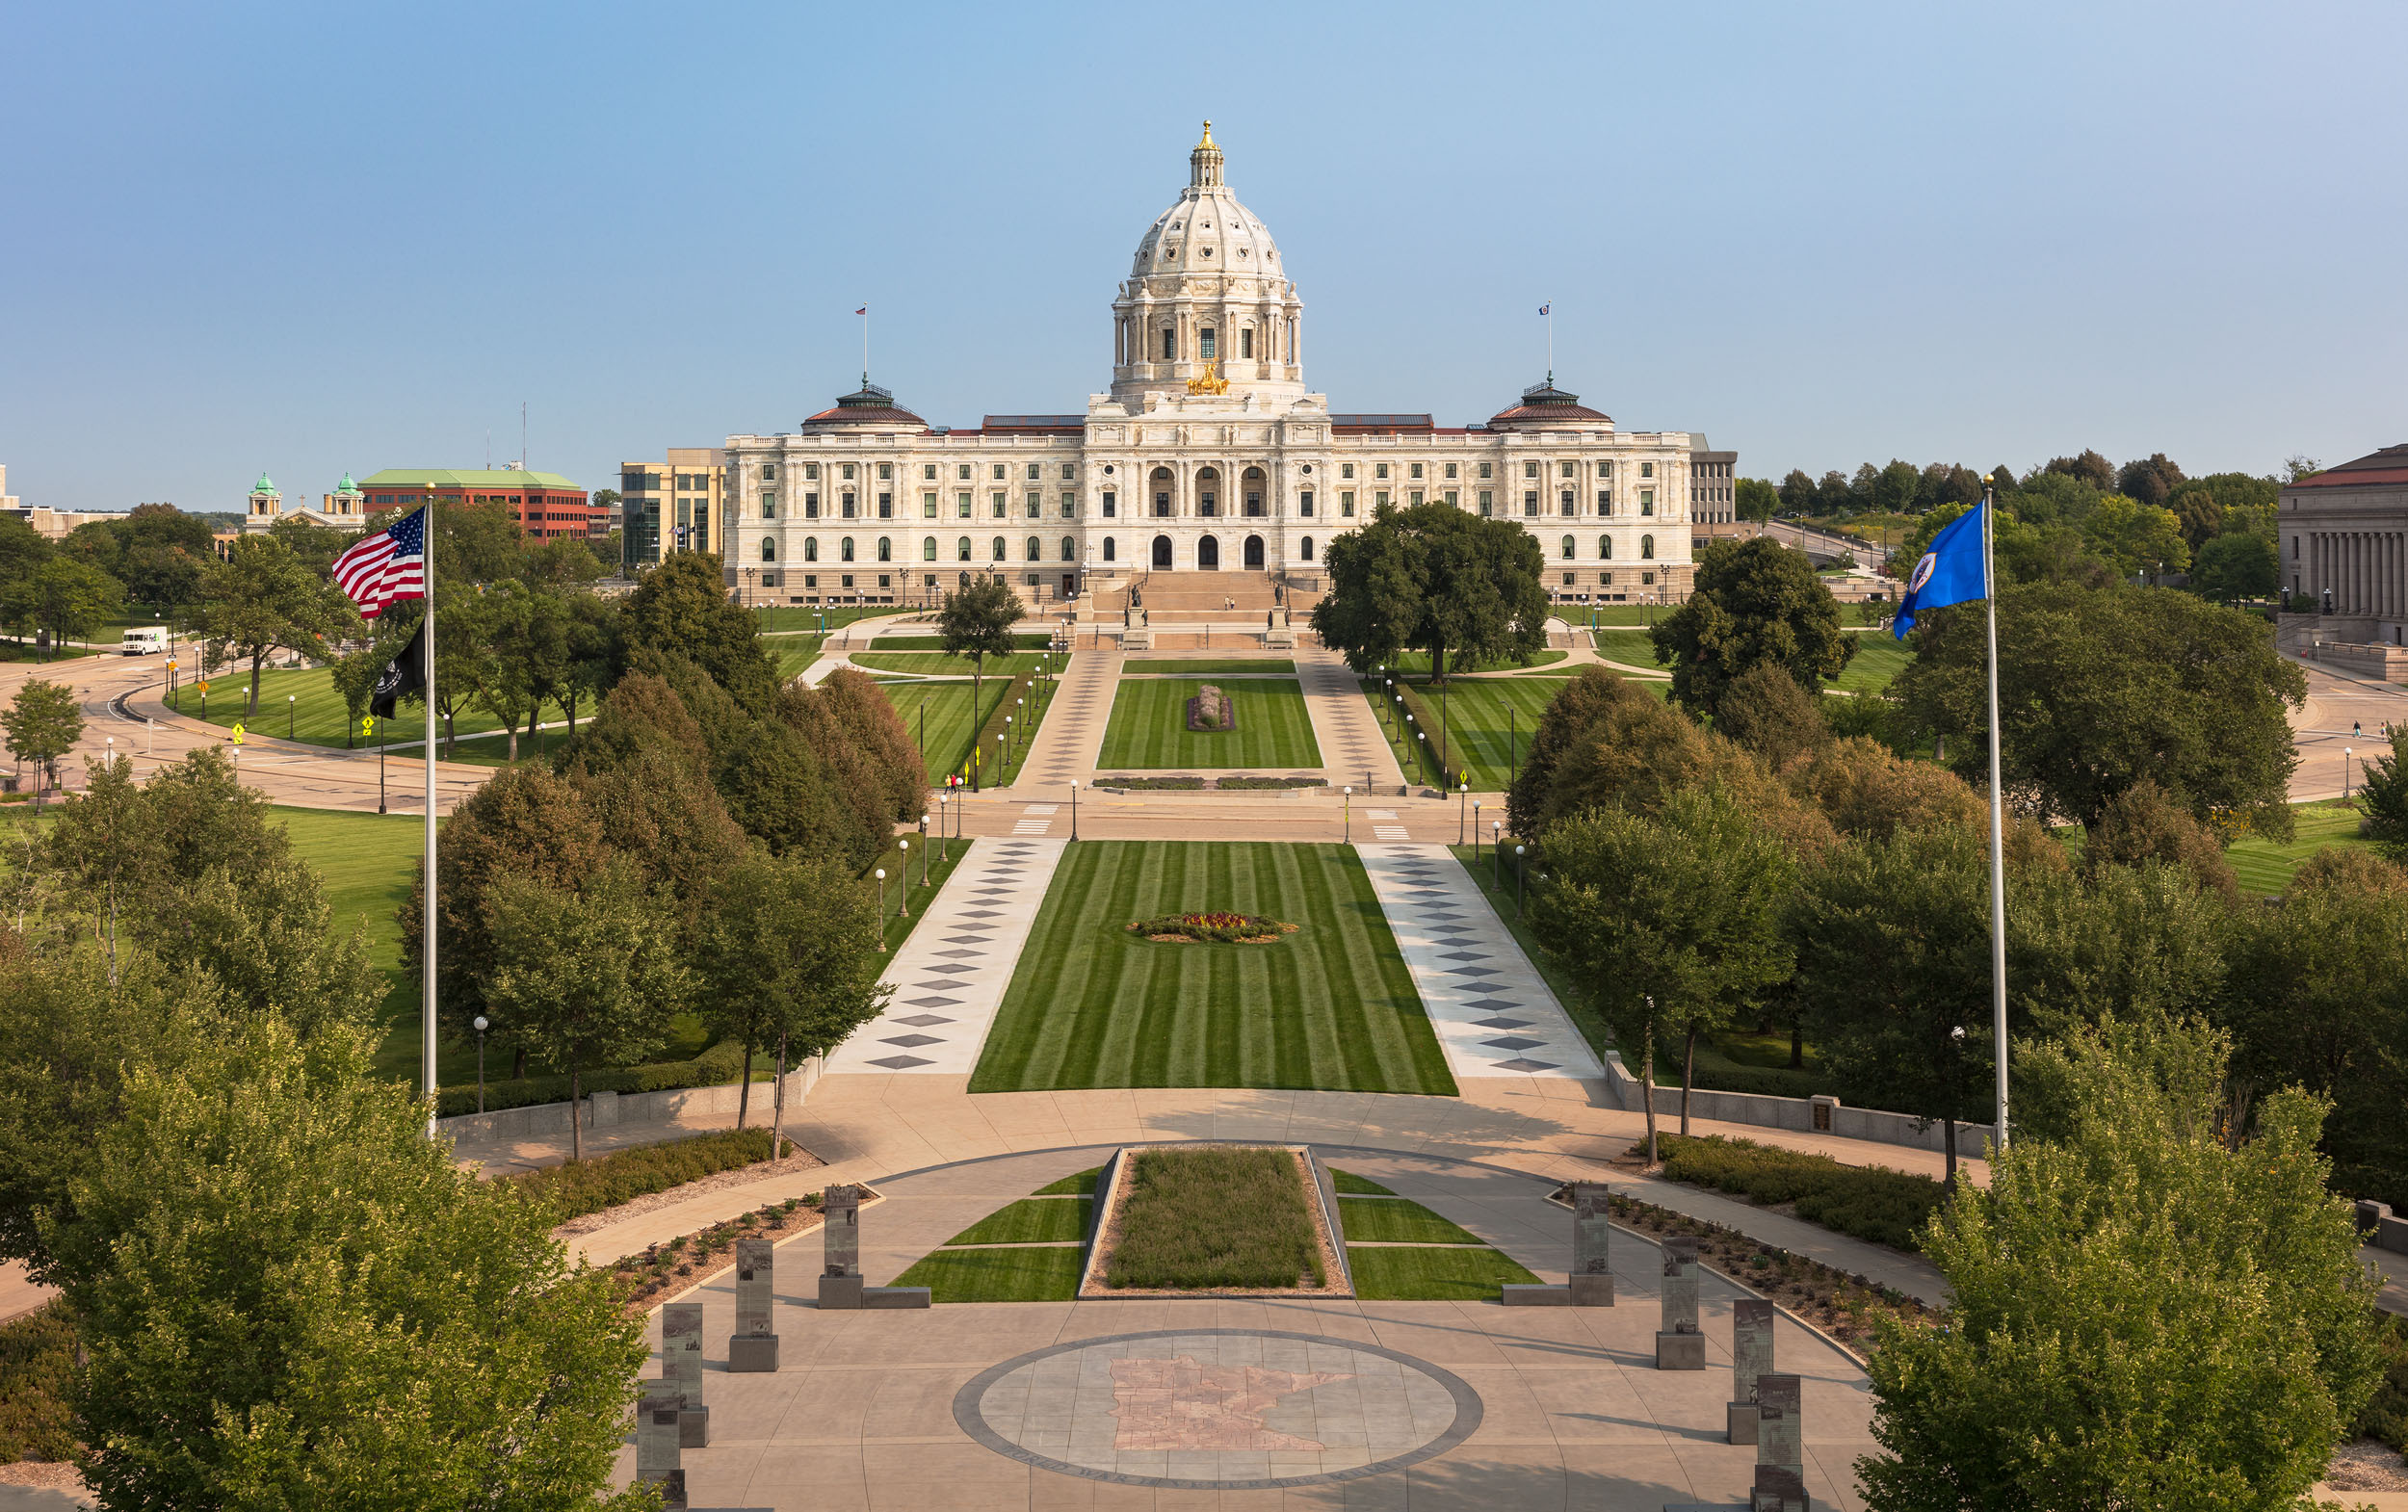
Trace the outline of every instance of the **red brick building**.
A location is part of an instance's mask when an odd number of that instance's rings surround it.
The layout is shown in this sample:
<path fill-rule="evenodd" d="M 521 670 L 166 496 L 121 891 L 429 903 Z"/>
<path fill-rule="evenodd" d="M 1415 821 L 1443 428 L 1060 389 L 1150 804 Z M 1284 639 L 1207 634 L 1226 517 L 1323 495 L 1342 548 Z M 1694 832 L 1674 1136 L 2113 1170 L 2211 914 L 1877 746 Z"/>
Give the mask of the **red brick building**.
<path fill-rule="evenodd" d="M 376 473 L 358 485 L 371 515 L 398 508 L 414 507 L 432 497 L 451 502 L 498 503 L 508 508 L 524 534 L 545 538 L 601 539 L 608 535 L 612 523 L 609 510 L 590 504 L 587 489 L 557 474 L 510 468 L 474 470 L 389 469 Z"/>

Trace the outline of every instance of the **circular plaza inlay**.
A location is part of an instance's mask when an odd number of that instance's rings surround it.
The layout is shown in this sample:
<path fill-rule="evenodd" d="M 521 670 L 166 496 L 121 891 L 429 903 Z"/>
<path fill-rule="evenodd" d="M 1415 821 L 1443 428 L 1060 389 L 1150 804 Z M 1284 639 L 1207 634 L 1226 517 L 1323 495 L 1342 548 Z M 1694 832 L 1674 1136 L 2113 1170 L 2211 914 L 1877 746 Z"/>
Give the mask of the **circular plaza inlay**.
<path fill-rule="evenodd" d="M 954 1400 L 956 1422 L 974 1439 L 1000 1453 L 1057 1473 L 1124 1483 L 1190 1489 L 1250 1489 L 1306 1485 L 1395 1471 L 1447 1451 L 1478 1429 L 1483 1411 L 1470 1385 L 1442 1369 L 1395 1350 L 1316 1335 L 1252 1330 L 1173 1330 L 1089 1339 L 1033 1352 L 994 1366 L 965 1385 Z"/>

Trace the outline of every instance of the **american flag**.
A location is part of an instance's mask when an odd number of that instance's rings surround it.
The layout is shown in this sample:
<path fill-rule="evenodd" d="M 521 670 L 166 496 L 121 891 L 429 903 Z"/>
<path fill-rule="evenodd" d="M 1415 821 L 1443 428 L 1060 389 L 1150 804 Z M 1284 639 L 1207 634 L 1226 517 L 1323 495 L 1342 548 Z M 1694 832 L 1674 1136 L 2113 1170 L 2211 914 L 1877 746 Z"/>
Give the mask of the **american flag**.
<path fill-rule="evenodd" d="M 424 597 L 427 508 L 421 507 L 384 530 L 366 536 L 335 560 L 331 569 L 334 580 L 353 602 L 364 618 L 377 618 L 391 602 Z"/>

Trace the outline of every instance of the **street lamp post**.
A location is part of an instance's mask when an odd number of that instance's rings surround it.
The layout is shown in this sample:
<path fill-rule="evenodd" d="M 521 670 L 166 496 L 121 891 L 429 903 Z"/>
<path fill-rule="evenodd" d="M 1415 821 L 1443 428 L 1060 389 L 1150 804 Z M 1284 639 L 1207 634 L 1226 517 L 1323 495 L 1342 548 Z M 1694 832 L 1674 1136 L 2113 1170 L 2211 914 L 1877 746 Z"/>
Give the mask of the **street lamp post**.
<path fill-rule="evenodd" d="M 884 937 L 884 919 L 883 904 L 886 871 L 882 868 L 877 868 L 875 873 L 878 893 L 878 910 L 881 922 L 881 940 L 879 949 L 882 953 L 885 950 Z"/>
<path fill-rule="evenodd" d="M 473 1027 L 478 1036 L 478 1110 L 481 1115 L 484 1112 L 485 1036 L 489 1024 L 485 1016 L 480 1015 L 473 1020 Z"/>
<path fill-rule="evenodd" d="M 1078 840 L 1077 818 L 1077 800 L 1078 783 L 1075 778 L 1068 781 L 1070 799 L 1072 831 L 1070 838 L 1074 843 Z"/>
<path fill-rule="evenodd" d="M 1475 860 L 1477 861 L 1480 848 L 1480 842 L 1479 833 L 1479 816 L 1482 805 L 1476 800 L 1472 805 L 1473 820 L 1471 824 L 1472 842 L 1475 847 Z"/>
<path fill-rule="evenodd" d="M 1527 870 L 1525 859 L 1525 846 L 1517 844 L 1515 850 L 1517 862 L 1517 921 L 1523 917 L 1526 893 Z"/>
<path fill-rule="evenodd" d="M 899 842 L 901 856 L 899 904 L 899 917 L 908 919 L 908 865 L 911 841 L 904 839 Z"/>
<path fill-rule="evenodd" d="M 288 693 L 288 742 L 294 739 L 295 721 L 295 695 Z"/>
<path fill-rule="evenodd" d="M 2350 781 L 2351 777 L 2350 767 L 2353 748 L 2344 746 L 2343 780 L 2343 798 L 2346 799 L 2350 794 Z"/>
<path fill-rule="evenodd" d="M 1468 821 L 1468 777 L 1461 781 L 1459 792 L 1458 846 L 1464 842 L 1464 831 Z"/>
<path fill-rule="evenodd" d="M 929 884 L 929 815 L 924 812 L 919 822 L 919 826 L 922 843 L 923 873 L 922 885 L 925 889 Z"/>
<path fill-rule="evenodd" d="M 1502 883 L 1502 821 L 1491 821 L 1491 847 L 1496 885 L 1501 891 Z"/>
<path fill-rule="evenodd" d="M 1350 844 L 1350 807 L 1351 786 L 1348 785 L 1342 789 L 1343 799 L 1342 818 L 1344 843 Z"/>

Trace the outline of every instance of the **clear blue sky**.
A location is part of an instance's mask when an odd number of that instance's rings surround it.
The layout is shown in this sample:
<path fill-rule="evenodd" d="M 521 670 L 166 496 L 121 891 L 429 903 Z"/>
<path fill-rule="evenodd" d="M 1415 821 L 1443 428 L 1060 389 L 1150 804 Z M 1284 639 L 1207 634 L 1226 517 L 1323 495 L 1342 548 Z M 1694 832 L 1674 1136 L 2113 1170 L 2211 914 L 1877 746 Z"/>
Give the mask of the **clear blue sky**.
<path fill-rule="evenodd" d="M 983 412 L 1074 411 L 1110 378 L 1109 301 L 1143 230 L 1184 183 L 1199 118 L 1213 117 L 1234 189 L 1272 230 L 1304 300 L 1306 378 L 1343 410 L 1433 410 L 1444 424 L 1479 420 L 1543 372 L 1542 300 L 1556 303 L 1557 378 L 1631 429 L 1700 429 L 1756 476 L 1898 457 L 2020 467 L 2090 445 L 2120 460 L 2162 449 L 2190 470 L 2272 470 L 2296 451 L 2333 461 L 2403 439 L 2408 238 L 2407 7 L 2384 5 L 1051 7 L 15 4 L 0 13 L 0 444 L 13 493 L 54 507 L 233 508 L 262 468 L 294 497 L 384 466 L 472 466 L 516 454 L 525 401 L 531 464 L 609 487 L 620 459 L 792 426 L 858 380 L 857 305 L 873 306 L 875 377 L 937 424 L 975 425 Z"/>

